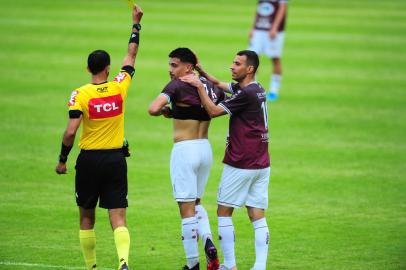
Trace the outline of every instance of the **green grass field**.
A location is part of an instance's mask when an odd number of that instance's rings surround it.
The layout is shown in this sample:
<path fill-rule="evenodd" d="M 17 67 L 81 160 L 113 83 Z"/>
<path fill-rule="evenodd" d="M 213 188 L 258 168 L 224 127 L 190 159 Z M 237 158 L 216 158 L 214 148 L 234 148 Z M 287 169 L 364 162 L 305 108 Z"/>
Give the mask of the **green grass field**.
<path fill-rule="evenodd" d="M 269 105 L 272 164 L 270 191 L 270 206 L 267 217 L 271 232 L 271 246 L 268 259 L 268 269 L 313 269 L 363 270 L 368 269 L 406 269 L 406 2 L 402 0 L 372 1 L 360 0 L 347 1 L 319 0 L 307 1 L 291 0 L 283 61 L 284 74 L 281 100 Z M 73 89 L 88 82 L 90 76 L 86 72 L 86 57 L 90 51 L 101 48 L 109 51 L 112 57 L 112 71 L 118 70 L 126 50 L 131 23 L 129 10 L 124 0 L 110 1 L 49 0 L 35 1 L 20 0 L 9 2 L 1 1 L 0 18 L 0 101 L 0 269 L 85 269 L 78 241 L 78 212 L 74 199 L 74 164 L 78 150 L 76 145 L 68 162 L 68 176 L 57 176 L 54 172 L 62 134 L 67 122 L 67 102 Z M 165 1 L 138 0 L 145 12 L 135 78 L 127 101 L 126 136 L 130 142 L 133 154 L 129 161 L 129 197 L 128 222 L 132 240 L 130 259 L 131 269 L 180 269 L 184 262 L 184 254 L 180 239 L 180 220 L 177 207 L 172 197 L 169 176 L 169 157 L 172 146 L 172 124 L 168 119 L 148 117 L 147 108 L 169 79 L 167 72 L 167 53 L 176 47 L 187 46 L 196 51 L 206 69 L 223 80 L 230 80 L 229 67 L 236 51 L 247 47 L 247 34 L 252 22 L 256 1 L 237 0 Z M 214 154 L 214 164 L 203 202 L 210 215 L 213 233 L 217 239 L 216 192 L 221 172 L 228 117 L 212 121 L 210 136 Z M 255 259 L 252 227 L 243 208 L 235 213 L 237 263 L 240 270 L 250 269 Z M 105 211 L 99 208 L 96 226 L 98 269 L 116 269 L 117 263 L 114 242 Z M 258 79 L 264 86 L 268 85 L 270 62 L 262 57 Z"/>

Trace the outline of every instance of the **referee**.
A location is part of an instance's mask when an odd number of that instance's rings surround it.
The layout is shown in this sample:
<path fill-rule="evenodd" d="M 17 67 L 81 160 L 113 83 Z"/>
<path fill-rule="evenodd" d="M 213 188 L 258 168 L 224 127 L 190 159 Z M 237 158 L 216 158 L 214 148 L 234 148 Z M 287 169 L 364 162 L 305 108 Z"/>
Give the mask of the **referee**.
<path fill-rule="evenodd" d="M 81 151 L 77 159 L 75 183 L 76 202 L 79 207 L 80 217 L 80 227 L 79 238 L 87 269 L 96 269 L 96 238 L 94 230 L 95 220 L 95 208 L 99 199 L 99 207 L 108 209 L 110 222 L 112 227 L 119 261 L 119 269 L 128 270 L 128 261 L 130 242 L 130 238 L 126 223 L 126 209 L 128 205 L 127 198 L 128 189 L 127 184 L 127 166 L 123 147 L 124 135 L 124 121 L 125 101 L 130 83 L 134 74 L 134 65 L 139 43 L 139 32 L 141 28 L 140 22 L 143 14 L 142 8 L 134 4 L 132 15 L 133 25 L 128 47 L 128 52 L 123 61 L 121 70 L 113 81 L 107 82 L 110 69 L 110 57 L 107 51 L 97 50 L 88 55 L 88 70 L 91 74 L 91 82 L 73 91 L 69 103 L 69 121 L 63 137 L 59 161 L 56 167 L 56 174 L 67 174 L 66 162 L 70 151 L 73 145 L 76 133 L 81 123 L 83 124 L 79 145 Z"/>

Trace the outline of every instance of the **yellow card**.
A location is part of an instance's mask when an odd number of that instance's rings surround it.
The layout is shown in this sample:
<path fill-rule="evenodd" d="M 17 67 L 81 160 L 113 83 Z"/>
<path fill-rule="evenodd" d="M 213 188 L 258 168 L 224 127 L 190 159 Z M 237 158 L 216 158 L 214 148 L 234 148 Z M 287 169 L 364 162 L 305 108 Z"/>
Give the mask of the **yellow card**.
<path fill-rule="evenodd" d="M 135 2 L 134 4 L 134 0 L 127 0 L 128 5 L 130 9 L 133 9 Z"/>

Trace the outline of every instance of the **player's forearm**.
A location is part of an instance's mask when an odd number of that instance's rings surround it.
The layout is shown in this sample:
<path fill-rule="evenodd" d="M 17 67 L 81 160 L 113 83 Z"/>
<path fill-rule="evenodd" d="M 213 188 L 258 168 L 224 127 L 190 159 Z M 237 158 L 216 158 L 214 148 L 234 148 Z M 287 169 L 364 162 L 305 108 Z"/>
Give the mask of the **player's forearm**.
<path fill-rule="evenodd" d="M 213 101 L 209 98 L 203 85 L 202 85 L 197 88 L 198 89 L 198 93 L 201 100 L 203 106 L 211 118 L 218 117 L 216 116 L 222 115 L 224 110 L 220 107 L 213 103 Z"/>
<path fill-rule="evenodd" d="M 137 55 L 139 45 L 139 41 L 140 35 L 138 30 L 133 28 L 130 38 L 128 46 L 128 51 L 126 57 L 124 58 L 122 66 L 128 66 L 126 65 L 133 66 L 134 66 L 136 57 Z"/>
<path fill-rule="evenodd" d="M 138 48 L 139 44 L 133 43 L 129 43 L 128 50 L 128 55 L 131 59 L 133 64 L 135 63 L 135 59 L 138 51 Z M 139 36 L 139 33 L 138 34 Z"/>
<path fill-rule="evenodd" d="M 279 7 L 278 11 L 276 15 L 276 17 L 272 26 L 272 27 L 274 30 L 278 30 L 279 27 L 286 13 L 286 3 L 282 3 Z"/>
<path fill-rule="evenodd" d="M 167 102 L 165 98 L 160 95 L 151 103 L 148 109 L 148 113 L 152 116 L 159 116 L 163 115 L 166 117 L 170 117 L 171 113 L 171 111 L 169 107 L 167 106 Z"/>
<path fill-rule="evenodd" d="M 65 164 L 68 158 L 68 156 L 73 146 L 75 138 L 76 133 L 72 133 L 67 129 L 64 134 L 63 136 L 60 153 L 59 156 L 59 162 L 63 164 Z"/>
<path fill-rule="evenodd" d="M 75 140 L 76 132 L 74 133 L 70 132 L 67 130 L 66 130 L 63 136 L 62 143 L 66 146 L 72 147 L 74 143 Z"/>
<path fill-rule="evenodd" d="M 63 136 L 60 155 L 60 162 L 64 163 L 67 159 L 70 151 L 74 143 L 76 134 L 79 127 L 81 123 L 82 117 L 81 115 L 79 118 L 70 118 L 68 122 L 68 125 L 63 135 Z"/>
<path fill-rule="evenodd" d="M 140 36 L 141 24 L 140 24 L 143 13 L 142 9 L 138 6 L 135 5 L 133 8 L 132 18 L 132 22 L 133 24 L 129 42 L 127 55 L 124 59 L 123 64 L 123 66 L 130 65 L 130 66 L 134 66 L 136 57 L 138 50 L 140 40 Z"/>
<path fill-rule="evenodd" d="M 154 116 L 158 116 L 162 115 L 162 111 L 161 113 L 162 108 L 158 109 L 155 108 L 150 106 L 148 110 L 149 115 Z"/>
<path fill-rule="evenodd" d="M 171 118 L 171 113 L 172 113 L 171 109 L 167 106 L 165 106 L 161 108 L 157 108 L 151 107 L 148 109 L 148 113 L 152 116 L 160 116 L 162 115 L 166 117 Z"/>

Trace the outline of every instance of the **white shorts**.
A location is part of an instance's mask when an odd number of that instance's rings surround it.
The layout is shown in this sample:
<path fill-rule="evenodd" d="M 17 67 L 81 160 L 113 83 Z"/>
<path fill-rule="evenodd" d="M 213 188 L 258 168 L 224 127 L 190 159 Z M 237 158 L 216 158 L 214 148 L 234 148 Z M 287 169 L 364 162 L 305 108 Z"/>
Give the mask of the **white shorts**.
<path fill-rule="evenodd" d="M 249 46 L 249 50 L 255 51 L 259 55 L 263 54 L 270 58 L 281 58 L 283 49 L 284 39 L 284 32 L 278 32 L 276 37 L 274 39 L 270 39 L 269 32 L 260 30 L 254 30 Z"/>
<path fill-rule="evenodd" d="M 270 173 L 270 167 L 262 169 L 239 169 L 225 164 L 218 193 L 218 204 L 230 207 L 237 208 L 248 206 L 261 209 L 266 209 L 268 206 L 268 188 Z"/>
<path fill-rule="evenodd" d="M 175 143 L 172 150 L 170 164 L 170 173 L 174 197 L 176 201 L 183 202 L 193 201 L 203 196 L 204 191 L 209 175 L 212 162 L 212 152 L 210 144 L 207 139 L 198 139 L 196 140 L 188 140 Z"/>

